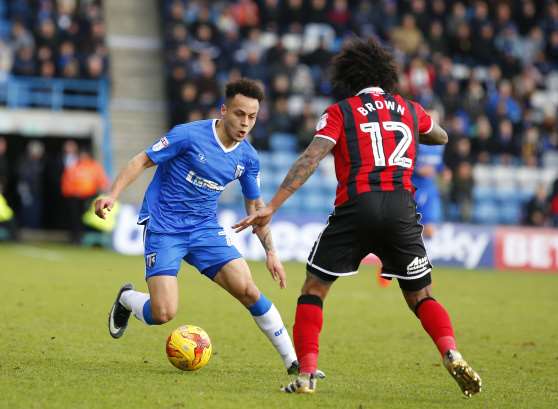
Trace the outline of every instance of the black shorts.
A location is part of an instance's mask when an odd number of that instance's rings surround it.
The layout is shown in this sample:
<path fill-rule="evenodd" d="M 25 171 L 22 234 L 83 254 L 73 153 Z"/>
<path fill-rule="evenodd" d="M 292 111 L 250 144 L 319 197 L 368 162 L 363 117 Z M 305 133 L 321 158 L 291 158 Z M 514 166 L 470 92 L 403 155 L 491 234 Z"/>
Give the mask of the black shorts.
<path fill-rule="evenodd" d="M 347 203 L 335 208 L 328 220 L 328 224 L 317 239 L 308 257 L 307 268 L 309 272 L 327 281 L 332 281 L 341 276 L 356 274 L 362 259 L 370 253 L 375 254 L 383 263 L 381 275 L 387 279 L 397 278 L 402 289 L 409 291 L 417 291 L 432 283 L 430 274 L 432 267 L 426 253 L 422 237 L 423 226 L 419 222 L 420 217 L 416 212 L 416 204 L 411 193 L 405 190 L 384 192 L 370 192 L 361 194 Z"/>

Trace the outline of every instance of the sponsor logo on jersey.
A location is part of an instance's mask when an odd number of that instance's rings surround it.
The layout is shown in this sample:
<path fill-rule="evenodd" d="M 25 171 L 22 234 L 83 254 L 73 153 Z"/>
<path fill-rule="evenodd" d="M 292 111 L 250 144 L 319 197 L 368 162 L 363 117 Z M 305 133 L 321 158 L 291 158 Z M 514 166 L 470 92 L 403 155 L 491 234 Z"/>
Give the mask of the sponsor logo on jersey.
<path fill-rule="evenodd" d="M 156 261 L 156 253 L 150 253 L 145 256 L 146 260 L 146 264 L 147 268 L 151 268 L 155 265 Z"/>
<path fill-rule="evenodd" d="M 159 141 L 152 146 L 152 150 L 155 152 L 157 152 L 163 149 L 168 147 L 169 145 L 168 139 L 166 137 L 162 137 Z"/>
<path fill-rule="evenodd" d="M 428 267 L 429 261 L 427 257 L 424 257 L 420 258 L 417 256 L 407 266 L 407 273 L 410 274 L 417 274 L 422 272 Z"/>
<path fill-rule="evenodd" d="M 226 188 L 217 183 L 208 179 L 199 176 L 193 171 L 189 171 L 186 177 L 187 181 L 198 187 L 205 188 L 214 191 L 218 191 L 218 192 L 222 191 Z"/>
<path fill-rule="evenodd" d="M 327 112 L 320 117 L 320 118 L 316 126 L 316 131 L 320 131 L 322 129 L 327 125 L 327 120 L 328 116 Z"/>
<path fill-rule="evenodd" d="M 235 174 L 235 179 L 236 179 L 240 178 L 243 174 L 245 170 L 245 167 L 241 165 L 237 165 L 236 167 Z"/>

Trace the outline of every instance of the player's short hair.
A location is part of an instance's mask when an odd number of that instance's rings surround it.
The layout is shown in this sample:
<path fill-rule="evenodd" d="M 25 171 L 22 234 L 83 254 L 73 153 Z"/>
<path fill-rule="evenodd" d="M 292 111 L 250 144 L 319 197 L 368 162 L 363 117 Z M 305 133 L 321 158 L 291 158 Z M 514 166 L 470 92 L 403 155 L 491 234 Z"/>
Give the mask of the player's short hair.
<path fill-rule="evenodd" d="M 235 95 L 239 94 L 243 95 L 247 97 L 257 99 L 260 103 L 264 98 L 264 92 L 262 86 L 256 81 L 245 78 L 241 79 L 227 83 L 225 89 L 225 96 L 227 100 L 232 99 Z"/>
<path fill-rule="evenodd" d="M 372 86 L 380 87 L 389 93 L 394 92 L 397 86 L 398 80 L 397 68 L 393 56 L 376 40 L 372 38 L 365 39 L 357 38 L 352 38 L 332 60 L 332 66 L 331 77 L 334 93 L 341 98 L 345 98 L 354 95 L 363 89 Z"/>

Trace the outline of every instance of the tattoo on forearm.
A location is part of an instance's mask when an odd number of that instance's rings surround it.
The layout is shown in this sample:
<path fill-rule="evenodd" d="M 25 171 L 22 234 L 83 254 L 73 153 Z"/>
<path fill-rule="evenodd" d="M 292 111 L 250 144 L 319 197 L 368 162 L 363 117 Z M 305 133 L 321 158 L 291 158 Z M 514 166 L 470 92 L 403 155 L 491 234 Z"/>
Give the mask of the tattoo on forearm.
<path fill-rule="evenodd" d="M 274 249 L 271 232 L 272 231 L 268 228 L 264 230 L 258 235 L 261 243 L 263 247 L 266 252 L 273 251 Z"/>
<path fill-rule="evenodd" d="M 312 175 L 323 157 L 333 148 L 334 144 L 326 139 L 322 138 L 315 138 L 302 155 L 297 160 L 293 165 L 281 185 L 281 188 L 293 193 L 305 183 L 308 178 Z"/>

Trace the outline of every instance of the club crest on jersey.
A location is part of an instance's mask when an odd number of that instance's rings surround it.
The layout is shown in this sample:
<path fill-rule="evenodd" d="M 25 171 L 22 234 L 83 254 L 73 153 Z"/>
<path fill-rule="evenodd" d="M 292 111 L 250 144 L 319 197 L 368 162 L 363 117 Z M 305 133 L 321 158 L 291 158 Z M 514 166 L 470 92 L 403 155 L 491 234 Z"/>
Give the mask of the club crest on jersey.
<path fill-rule="evenodd" d="M 241 165 L 237 165 L 236 167 L 235 174 L 235 179 L 239 178 L 243 175 L 245 168 L 245 167 Z"/>
<path fill-rule="evenodd" d="M 155 152 L 157 152 L 163 149 L 168 147 L 169 145 L 168 139 L 166 137 L 162 137 L 159 141 L 152 146 L 152 150 Z"/>
<path fill-rule="evenodd" d="M 316 131 L 320 131 L 322 129 L 327 125 L 327 120 L 328 116 L 327 112 L 320 117 L 320 118 L 316 126 Z"/>
<path fill-rule="evenodd" d="M 155 265 L 156 259 L 156 253 L 150 253 L 145 256 L 146 260 L 146 264 L 147 268 L 151 268 Z"/>

